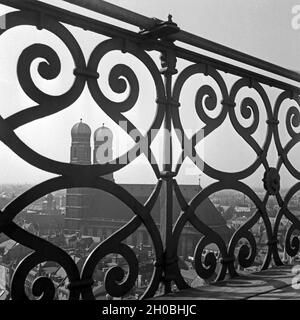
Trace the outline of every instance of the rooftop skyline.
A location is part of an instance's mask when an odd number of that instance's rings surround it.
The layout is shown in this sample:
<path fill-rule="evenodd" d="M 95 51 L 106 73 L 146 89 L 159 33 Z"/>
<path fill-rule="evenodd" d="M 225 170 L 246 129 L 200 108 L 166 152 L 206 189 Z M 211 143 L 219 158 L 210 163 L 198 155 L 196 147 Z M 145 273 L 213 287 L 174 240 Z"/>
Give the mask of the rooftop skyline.
<path fill-rule="evenodd" d="M 169 13 L 173 14 L 173 19 L 182 29 L 255 56 L 294 70 L 300 70 L 298 54 L 300 47 L 299 40 L 300 32 L 291 27 L 293 1 L 254 1 L 248 3 L 232 0 L 225 3 L 219 0 L 209 1 L 192 1 L 189 6 L 184 6 L 182 2 L 169 0 L 163 2 L 155 0 L 147 3 L 136 1 L 109 1 L 150 17 L 166 19 Z M 133 145 L 133 141 L 96 105 L 86 87 L 81 97 L 71 106 L 61 112 L 20 127 L 16 131 L 17 135 L 29 146 L 44 156 L 64 162 L 69 162 L 71 139 L 70 131 L 73 125 L 81 119 L 91 127 L 92 133 L 104 123 L 114 132 L 113 152 L 115 156 L 120 155 Z M 62 42 L 45 30 L 39 31 L 32 27 L 24 27 L 11 30 L 1 38 L 0 43 L 4 48 L 0 54 L 2 98 L 3 102 L 0 107 L 1 116 L 5 117 L 34 104 L 23 91 L 17 81 L 16 68 L 17 61 L 23 49 L 35 42 L 42 43 L 54 48 L 61 60 L 62 68 L 60 75 L 56 79 L 48 81 L 38 75 L 36 69 L 40 60 L 35 61 L 31 69 L 34 81 L 39 88 L 50 94 L 61 94 L 69 88 L 73 80 L 72 74 L 74 66 L 70 54 Z M 148 72 L 142 64 L 130 56 L 112 52 L 105 57 L 99 67 L 101 76 L 99 82 L 108 98 L 121 102 L 129 91 L 121 95 L 113 93 L 107 82 L 109 72 L 116 63 L 124 63 L 132 68 L 140 81 L 140 92 L 138 101 L 132 109 L 123 114 L 143 132 L 148 129 L 155 114 L 155 89 Z M 227 118 L 218 130 L 206 138 L 199 146 L 198 151 L 209 164 L 221 170 L 232 172 L 246 168 L 255 158 L 255 154 L 251 149 L 235 132 Z M 0 166 L 5 169 L 0 171 L 0 180 L 4 183 L 39 183 L 53 176 L 29 165 L 0 142 Z M 216 88 L 214 82 L 197 76 L 190 81 L 182 96 L 182 121 L 186 129 L 190 131 L 190 137 L 203 124 L 196 114 L 194 104 L 195 94 L 204 80 Z M 154 183 L 156 179 L 152 170 L 141 156 L 131 164 L 114 174 L 117 183 Z M 68 27 L 80 44 L 87 60 L 94 47 L 106 38 L 72 27 Z M 178 175 L 178 183 L 198 184 L 199 175 L 204 186 L 214 181 L 197 169 L 195 171 L 192 164 L 187 163 Z M 57 0 L 44 2 L 64 7 L 89 16 L 111 22 L 113 20 Z M 265 112 L 258 99 L 259 108 L 261 105 L 260 125 L 256 134 L 257 139 L 262 145 L 265 135 Z M 261 177 L 264 171 L 261 166 L 253 177 L 249 177 L 245 182 L 256 187 L 262 187 Z M 283 167 L 281 171 L 281 182 L 283 187 L 288 187 L 296 182 Z M 277 154 L 272 142 L 268 158 L 271 166 L 276 166 Z M 153 142 L 153 151 L 161 158 L 161 135 Z M 295 150 L 289 154 L 297 169 L 296 161 L 299 157 L 300 149 L 296 145 Z M 277 96 L 279 90 L 269 89 L 271 101 Z M 150 53 L 151 57 L 159 64 L 158 54 Z M 178 60 L 178 71 L 187 65 Z M 0 5 L 0 13 L 7 12 L 7 7 Z M 175 141 L 174 153 L 178 152 L 178 142 Z M 228 76 L 227 80 L 230 84 L 236 78 Z M 280 121 L 284 123 L 283 113 Z M 130 27 L 135 32 L 138 28 Z M 287 135 L 283 129 L 282 136 Z M 120 27 L 126 25 L 119 22 Z M 182 15 L 183 7 L 186 14 Z"/>

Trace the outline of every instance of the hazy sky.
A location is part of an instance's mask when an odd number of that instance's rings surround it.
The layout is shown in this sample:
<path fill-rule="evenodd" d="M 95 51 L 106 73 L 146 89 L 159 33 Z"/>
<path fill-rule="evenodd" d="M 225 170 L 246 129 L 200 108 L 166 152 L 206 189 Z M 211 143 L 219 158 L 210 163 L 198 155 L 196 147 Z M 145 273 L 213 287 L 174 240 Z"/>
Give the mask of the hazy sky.
<path fill-rule="evenodd" d="M 291 25 L 292 15 L 292 8 L 298 2 L 287 0 L 256 0 L 246 1 L 236 0 L 166 1 L 116 0 L 111 2 L 150 17 L 155 17 L 165 20 L 170 12 L 174 20 L 182 29 L 293 70 L 300 70 L 300 30 L 294 30 Z M 32 65 L 32 72 L 36 85 L 51 94 L 66 92 L 73 82 L 72 71 L 74 67 L 70 54 L 61 41 L 46 31 L 38 31 L 30 27 L 22 27 L 8 32 L 0 38 L 0 88 L 2 102 L 0 106 L 1 115 L 5 117 L 34 104 L 25 94 L 18 83 L 16 73 L 16 64 L 19 56 L 23 49 L 36 42 L 47 44 L 56 50 L 62 62 L 62 72 L 56 80 L 44 81 L 36 72 L 37 61 Z M 128 138 L 117 134 L 122 132 L 107 117 L 93 101 L 87 89 L 74 105 L 59 113 L 31 123 L 19 128 L 16 132 L 23 141 L 35 150 L 48 157 L 69 163 L 70 137 L 70 128 L 81 118 L 88 123 L 93 131 L 104 122 L 113 129 L 116 135 L 114 142 L 114 154 L 120 154 L 133 144 Z M 199 152 L 210 165 L 223 170 L 234 171 L 246 168 L 255 159 L 255 154 L 234 131 L 227 118 L 225 124 L 199 146 Z M 122 62 L 131 66 L 140 80 L 140 96 L 136 105 L 126 116 L 139 128 L 146 130 L 154 117 L 155 107 L 155 93 L 153 83 L 145 67 L 134 59 L 115 52 L 108 55 L 100 65 L 101 75 L 99 82 L 107 96 L 120 102 L 125 95 L 117 96 L 107 86 L 107 76 L 111 68 L 117 63 Z M 0 142 L 0 182 L 40 182 L 52 176 L 33 167 L 18 157 Z M 203 124 L 197 118 L 193 103 L 197 91 L 205 79 L 199 75 L 188 82 L 182 95 L 182 121 L 185 127 L 194 132 Z M 138 167 L 135 162 L 114 175 L 118 182 L 135 182 L 150 183 L 155 181 L 154 175 L 149 167 L 138 160 Z M 72 27 L 70 29 L 80 44 L 87 59 L 95 46 L 105 38 Z M 60 6 L 106 21 L 112 21 L 90 11 L 76 8 L 59 0 L 53 1 L 43 1 Z M 185 183 L 197 183 L 200 171 L 189 171 L 188 176 L 183 167 L 178 180 Z M 265 114 L 262 108 L 259 129 L 255 136 L 261 145 L 265 132 Z M 263 171 L 261 167 L 254 176 L 247 180 L 250 185 L 261 186 Z M 282 172 L 282 185 L 286 187 L 295 182 L 283 168 Z M 275 165 L 277 158 L 273 144 L 268 158 L 271 165 Z M 300 169 L 296 162 L 300 154 L 300 149 L 296 147 L 291 156 L 296 168 Z M 278 91 L 270 90 L 270 97 L 273 103 Z M 158 152 L 160 144 L 159 138 L 152 147 Z M 206 184 L 212 181 L 202 175 L 202 183 Z M 7 7 L 0 6 L 1 13 L 7 12 Z M 179 60 L 179 70 L 185 65 Z M 152 55 L 156 62 L 158 55 Z M 286 131 L 282 130 L 282 136 L 286 135 Z M 244 92 L 253 95 L 250 90 Z M 130 28 L 137 31 L 137 27 Z M 262 105 L 258 98 L 258 104 Z"/>

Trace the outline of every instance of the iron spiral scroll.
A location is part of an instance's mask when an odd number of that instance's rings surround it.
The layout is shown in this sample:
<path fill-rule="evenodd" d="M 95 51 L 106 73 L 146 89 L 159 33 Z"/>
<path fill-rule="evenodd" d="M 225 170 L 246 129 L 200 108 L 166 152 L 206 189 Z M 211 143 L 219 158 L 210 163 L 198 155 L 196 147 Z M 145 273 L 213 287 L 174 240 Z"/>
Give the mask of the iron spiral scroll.
<path fill-rule="evenodd" d="M 300 184 L 296 183 L 283 198 L 281 194 L 280 172 L 283 165 L 293 177 L 299 180 L 300 174 L 287 156 L 299 141 L 300 135 L 300 106 L 299 91 L 284 89 L 278 96 L 273 107 L 265 86 L 253 77 L 238 77 L 230 88 L 226 81 L 226 77 L 221 71 L 198 58 L 186 56 L 189 65 L 177 75 L 174 83 L 177 59 L 182 51 L 167 39 L 145 43 L 139 38 L 112 37 L 98 44 L 87 61 L 79 44 L 65 25 L 51 17 L 32 11 L 23 10 L 9 13 L 5 17 L 7 28 L 1 34 L 19 26 L 34 26 L 48 31 L 62 41 L 72 56 L 74 67 L 73 72 L 74 82 L 66 92 L 58 96 L 47 95 L 37 87 L 31 76 L 31 68 L 34 60 L 41 58 L 37 71 L 44 80 L 56 79 L 61 72 L 61 61 L 56 51 L 49 46 L 37 43 L 25 48 L 19 58 L 16 70 L 20 87 L 35 104 L 6 118 L 0 117 L 0 140 L 22 159 L 35 167 L 58 176 L 33 187 L 15 199 L 0 212 L 0 232 L 33 251 L 20 262 L 15 271 L 11 283 L 11 298 L 18 300 L 28 299 L 25 290 L 26 277 L 34 267 L 46 261 L 54 261 L 64 269 L 69 280 L 69 299 L 95 299 L 92 289 L 94 272 L 97 265 L 104 257 L 112 253 L 122 255 L 129 266 L 127 275 L 119 266 L 108 269 L 105 278 L 105 286 L 107 293 L 114 297 L 122 297 L 132 289 L 138 277 L 139 265 L 135 252 L 123 242 L 142 225 L 146 228 L 153 244 L 156 259 L 151 281 L 141 298 L 146 299 L 155 295 L 161 283 L 167 287 L 173 280 L 179 289 L 189 287 L 180 272 L 178 261 L 179 239 L 185 226 L 190 223 L 202 236 L 194 251 L 195 270 L 202 279 L 209 279 L 215 274 L 219 261 L 222 265 L 214 280 L 222 280 L 227 275 L 238 276 L 237 265 L 246 268 L 253 265 L 257 254 L 256 241 L 251 229 L 261 219 L 266 231 L 267 249 L 261 269 L 268 268 L 272 261 L 277 265 L 284 264 L 278 250 L 278 235 L 280 222 L 284 216 L 291 222 L 286 235 L 285 244 L 287 255 L 294 256 L 299 252 L 300 242 L 294 231 L 300 231 L 300 222 L 289 209 L 288 204 L 294 194 L 300 190 Z M 134 216 L 127 224 L 101 243 L 89 254 L 80 273 L 72 258 L 61 248 L 20 228 L 13 220 L 24 208 L 38 199 L 54 191 L 75 187 L 99 189 L 117 198 L 132 210 Z M 27 124 L 70 108 L 81 96 L 86 86 L 96 104 L 117 124 L 125 119 L 128 124 L 126 134 L 135 129 L 142 138 L 134 141 L 133 147 L 111 163 L 84 166 L 56 161 L 43 156 L 26 145 L 15 133 L 16 129 Z M 113 50 L 133 56 L 144 65 L 155 86 L 156 95 L 151 102 L 156 106 L 156 113 L 147 132 L 143 135 L 134 124 L 128 120 L 124 114 L 135 106 L 139 97 L 141 82 L 132 68 L 125 64 L 115 64 L 110 71 L 108 82 L 111 90 L 118 94 L 128 91 L 127 97 L 121 102 L 112 101 L 103 92 L 97 79 L 102 76 L 98 69 L 102 58 Z M 235 232 L 227 244 L 220 235 L 198 218 L 195 212 L 202 202 L 214 193 L 226 189 L 233 189 L 247 196 L 256 205 L 256 212 Z M 228 119 L 234 130 L 253 151 L 257 157 L 248 167 L 236 172 L 226 172 L 209 164 L 198 154 L 195 146 L 223 125 Z M 143 205 L 121 186 L 102 177 L 123 168 L 129 164 L 121 160 L 130 154 L 145 155 L 157 179 L 156 188 Z M 192 146 L 191 150 L 182 147 L 181 162 L 173 163 L 175 168 L 173 173 L 168 166 L 162 173 L 151 149 L 151 145 L 156 136 L 151 133 L 159 130 L 164 123 L 170 131 L 172 125 L 181 142 L 188 141 Z M 176 196 L 181 208 L 181 213 L 173 225 L 169 241 L 165 243 L 151 213 L 165 184 Z M 206 175 L 216 181 L 202 190 L 188 202 L 185 198 L 177 181 L 183 162 L 187 157 Z M 181 102 L 183 87 L 195 75 L 203 75 L 193 101 L 196 113 L 204 125 L 190 139 L 187 135 L 182 120 L 181 112 L 185 107 Z M 43 300 L 55 300 L 55 286 L 49 278 L 39 276 L 33 284 L 32 293 Z M 264 172 L 263 180 L 265 192 L 263 200 L 243 181 L 261 168 Z M 270 196 L 275 196 L 280 207 L 273 226 L 268 215 L 266 206 Z M 283 108 L 286 115 L 285 126 L 290 138 L 285 146 L 282 142 L 279 129 L 279 113 Z M 255 138 L 261 118 L 262 110 L 266 116 L 264 143 L 260 145 Z M 276 167 L 270 166 L 267 156 L 273 140 L 279 156 Z M 250 89 L 259 96 L 260 104 L 251 96 L 244 96 L 240 103 L 237 97 L 242 94 L 244 88 Z M 220 252 L 219 260 L 211 253 L 204 254 L 205 247 L 214 243 Z M 161 52 L 161 69 L 148 52 L 153 50 Z M 294 102 L 286 111 L 282 103 L 287 100 Z M 212 118 L 210 111 L 220 110 L 216 116 Z M 209 78 L 215 83 L 214 87 L 205 81 Z M 146 149 L 142 147 L 145 141 L 149 141 Z M 238 247 L 241 240 L 246 240 L 242 246 Z M 252 122 L 245 127 L 244 120 Z"/>
<path fill-rule="evenodd" d="M 157 257 L 157 263 L 154 267 L 152 282 L 144 293 L 144 297 L 153 296 L 157 289 L 162 273 L 161 269 L 162 245 L 158 230 L 150 213 L 158 197 L 161 184 L 159 178 L 156 187 L 146 203 L 142 205 L 130 194 L 126 190 L 114 183 L 100 177 L 105 174 L 115 172 L 126 164 L 88 165 L 84 166 L 60 162 L 49 159 L 29 148 L 13 131 L 17 128 L 33 121 L 50 115 L 70 107 L 81 95 L 87 82 L 91 93 L 98 105 L 116 122 L 124 119 L 122 112 L 128 111 L 135 105 L 139 92 L 139 83 L 133 71 L 127 66 L 119 64 L 114 66 L 109 75 L 109 84 L 115 92 L 120 93 L 130 86 L 130 92 L 125 102 L 117 104 L 107 99 L 102 93 L 96 81 L 98 77 L 97 70 L 99 62 L 99 50 L 105 54 L 111 51 L 122 49 L 122 41 L 115 39 L 105 41 L 96 48 L 87 66 L 82 52 L 76 40 L 66 27 L 50 18 L 44 17 L 43 22 L 43 28 L 51 32 L 61 39 L 71 53 L 74 61 L 74 83 L 68 91 L 60 96 L 53 96 L 46 94 L 37 88 L 31 77 L 31 65 L 36 58 L 41 58 L 45 61 L 38 64 L 38 73 L 45 79 L 55 79 L 61 72 L 61 62 L 56 52 L 49 46 L 42 44 L 34 44 L 25 49 L 20 55 L 17 67 L 18 80 L 23 90 L 36 104 L 5 119 L 1 118 L 1 140 L 24 160 L 38 168 L 58 175 L 58 177 L 44 182 L 32 188 L 17 198 L 1 211 L 1 232 L 34 251 L 20 262 L 15 271 L 11 283 L 11 298 L 18 300 L 28 299 L 24 289 L 27 276 L 33 268 L 46 261 L 53 261 L 60 265 L 66 272 L 69 282 L 68 288 L 70 292 L 69 299 L 95 299 L 92 292 L 93 274 L 98 262 L 106 256 L 113 253 L 122 255 L 129 266 L 129 272 L 126 278 L 123 269 L 115 267 L 107 271 L 105 282 L 107 293 L 113 296 L 123 296 L 134 286 L 138 276 L 138 262 L 134 251 L 122 242 L 143 223 L 150 234 Z M 17 214 L 34 201 L 54 191 L 76 187 L 87 187 L 102 190 L 115 196 L 130 208 L 136 216 L 117 232 L 96 247 L 87 259 L 80 274 L 74 261 L 65 251 L 47 241 L 28 232 L 19 227 L 13 220 Z M 55 286 L 49 278 L 40 276 L 33 282 L 32 294 L 43 300 L 51 300 L 55 298 Z M 5 31 L 20 25 L 38 26 L 39 17 L 35 13 L 21 12 L 14 12 L 6 15 L 6 19 L 8 27 Z M 157 88 L 157 100 L 162 100 L 163 88 L 163 83 L 158 70 L 145 52 L 134 47 L 133 54 L 140 58 L 150 70 Z M 152 129 L 158 129 L 162 123 L 163 115 L 158 104 L 156 116 L 146 136 L 154 140 L 155 136 L 149 134 Z M 149 152 L 152 161 L 151 165 L 155 174 L 159 176 L 159 172 L 153 153 Z M 126 157 L 129 153 L 140 149 L 141 140 L 122 157 Z M 129 124 L 128 131 L 132 129 L 133 125 Z M 116 163 L 122 163 L 119 158 Z"/>

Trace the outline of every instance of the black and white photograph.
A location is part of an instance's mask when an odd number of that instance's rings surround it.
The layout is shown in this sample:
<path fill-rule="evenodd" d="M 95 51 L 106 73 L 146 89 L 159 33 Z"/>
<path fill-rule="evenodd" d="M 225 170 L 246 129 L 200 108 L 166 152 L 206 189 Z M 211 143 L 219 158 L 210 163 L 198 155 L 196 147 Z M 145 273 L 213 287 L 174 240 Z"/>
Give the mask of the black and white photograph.
<path fill-rule="evenodd" d="M 171 316 L 180 319 L 201 317 L 201 303 L 210 300 L 300 300 L 300 0 L 186 0 L 0 0 L 0 300 L 9 305 L 15 301 L 31 304 L 30 300 L 50 303 L 54 311 L 57 300 L 88 301 L 97 307 L 96 319 L 128 319 L 141 317 L 154 318 Z"/>

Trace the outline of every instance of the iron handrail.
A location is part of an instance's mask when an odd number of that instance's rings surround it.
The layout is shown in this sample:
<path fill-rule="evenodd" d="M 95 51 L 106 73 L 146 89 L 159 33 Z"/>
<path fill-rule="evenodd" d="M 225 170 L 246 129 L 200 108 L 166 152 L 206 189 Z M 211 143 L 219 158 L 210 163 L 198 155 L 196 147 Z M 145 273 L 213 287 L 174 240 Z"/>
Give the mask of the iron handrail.
<path fill-rule="evenodd" d="M 205 50 L 240 62 L 251 66 L 295 81 L 300 82 L 300 73 L 290 70 L 250 55 L 206 39 L 185 31 L 179 31 L 178 33 L 169 36 L 170 39 L 179 41 Z M 144 29 L 150 29 L 154 27 L 158 21 L 115 5 L 102 0 L 62 0 L 64 1 L 99 13 L 119 20 Z"/>
<path fill-rule="evenodd" d="M 50 16 L 62 22 L 94 32 L 100 33 L 109 37 L 122 37 L 135 42 L 143 42 L 147 45 L 153 49 L 160 51 L 167 47 L 168 43 L 165 41 L 159 41 L 155 39 L 150 39 L 145 42 L 145 39 L 138 33 L 131 31 L 76 13 L 51 5 L 35 0 L 0 0 L 0 3 L 20 10 L 27 10 Z M 173 45 L 172 49 L 176 51 L 177 57 L 188 60 L 195 63 L 205 63 L 219 70 L 233 74 L 242 77 L 247 77 L 251 79 L 255 79 L 261 83 L 284 90 L 299 92 L 299 88 L 296 84 L 288 83 L 284 81 L 238 66 L 186 49 Z M 286 73 L 285 78 L 290 80 L 297 81 L 290 77 Z M 289 71 L 289 70 L 279 67 L 284 70 Z M 279 75 L 279 74 L 274 71 L 273 73 Z M 300 75 L 298 80 L 300 83 Z M 155 20 L 149 19 L 153 22 Z"/>

